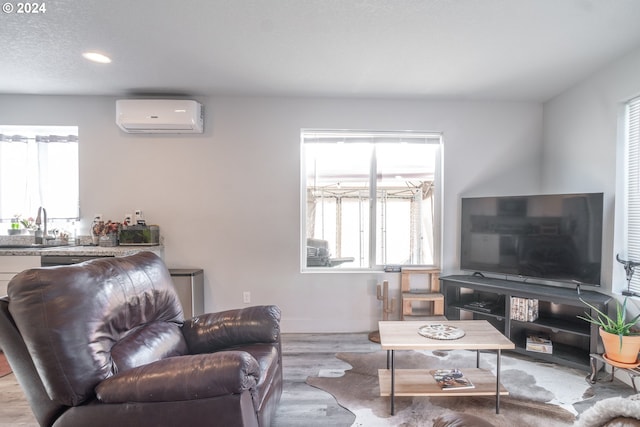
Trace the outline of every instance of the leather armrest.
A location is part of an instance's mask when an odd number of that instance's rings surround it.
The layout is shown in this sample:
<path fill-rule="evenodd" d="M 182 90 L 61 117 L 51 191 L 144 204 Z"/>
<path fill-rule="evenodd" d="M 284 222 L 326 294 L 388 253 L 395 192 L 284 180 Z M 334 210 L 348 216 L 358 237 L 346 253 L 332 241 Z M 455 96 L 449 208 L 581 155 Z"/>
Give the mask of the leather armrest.
<path fill-rule="evenodd" d="M 267 306 L 256 306 L 202 315 L 186 320 L 182 326 L 182 330 L 190 352 L 194 354 L 209 352 L 241 345 L 256 343 L 276 343 L 280 338 L 280 322 L 281 312 L 277 306 L 271 305 Z"/>
<path fill-rule="evenodd" d="M 142 402 L 160 402 L 192 400 L 239 393 L 254 388 L 259 379 L 260 371 L 259 365 L 255 358 L 245 351 L 224 351 L 219 353 L 172 357 L 124 371 L 101 382 L 95 389 L 98 399 L 105 403 Z"/>

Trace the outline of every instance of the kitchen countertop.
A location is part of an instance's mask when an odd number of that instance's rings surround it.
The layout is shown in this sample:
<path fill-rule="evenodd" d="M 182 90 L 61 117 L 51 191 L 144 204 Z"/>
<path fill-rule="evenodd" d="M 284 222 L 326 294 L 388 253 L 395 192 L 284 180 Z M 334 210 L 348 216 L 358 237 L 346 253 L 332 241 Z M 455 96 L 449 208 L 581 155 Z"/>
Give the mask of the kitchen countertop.
<path fill-rule="evenodd" d="M 67 255 L 72 256 L 125 256 L 144 251 L 150 251 L 162 256 L 164 247 L 161 245 L 153 246 L 118 246 L 112 247 L 90 246 L 58 246 L 43 248 L 0 248 L 0 256 L 39 256 L 48 255 L 63 256 Z"/>

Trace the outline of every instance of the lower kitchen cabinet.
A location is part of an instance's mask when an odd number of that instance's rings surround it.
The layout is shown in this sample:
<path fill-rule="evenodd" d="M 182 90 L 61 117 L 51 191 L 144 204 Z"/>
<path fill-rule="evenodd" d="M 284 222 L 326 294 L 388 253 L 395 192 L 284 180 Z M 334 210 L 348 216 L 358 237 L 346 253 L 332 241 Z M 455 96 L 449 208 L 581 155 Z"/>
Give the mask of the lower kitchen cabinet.
<path fill-rule="evenodd" d="M 0 256 L 0 296 L 3 296 L 7 294 L 7 287 L 9 282 L 15 275 L 24 270 L 31 268 L 40 267 L 40 256 Z"/>
<path fill-rule="evenodd" d="M 583 303 L 581 299 L 606 312 L 610 297 L 599 292 L 582 290 L 579 295 L 574 289 L 467 275 L 454 275 L 441 278 L 445 300 L 445 316 L 450 320 L 486 320 L 516 344 L 516 352 L 544 360 L 582 369 L 589 368 L 590 353 L 598 353 L 599 347 L 598 327 L 578 318 L 586 312 L 598 315 Z M 527 350 L 527 338 L 532 336 L 550 338 L 552 348 L 551 353 Z M 535 320 L 530 320 L 521 317 L 522 300 L 535 302 Z"/>

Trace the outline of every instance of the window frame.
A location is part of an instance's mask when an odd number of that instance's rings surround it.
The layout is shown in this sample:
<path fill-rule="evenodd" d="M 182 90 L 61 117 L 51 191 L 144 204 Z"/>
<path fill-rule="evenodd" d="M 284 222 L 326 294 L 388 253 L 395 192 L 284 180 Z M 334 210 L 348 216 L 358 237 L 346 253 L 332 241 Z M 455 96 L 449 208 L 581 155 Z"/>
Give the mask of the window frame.
<path fill-rule="evenodd" d="M 414 268 L 440 268 L 442 252 L 442 219 L 443 199 L 442 195 L 444 146 L 442 132 L 412 131 L 389 131 L 318 129 L 311 129 L 303 128 L 300 132 L 300 233 L 299 260 L 301 273 L 334 273 L 357 272 L 369 273 L 374 272 L 383 272 L 387 266 L 376 264 L 377 252 L 377 207 L 378 201 L 376 171 L 377 166 L 375 158 L 370 162 L 369 187 L 369 219 L 374 225 L 368 227 L 369 239 L 369 267 L 351 267 L 337 268 L 307 267 L 307 261 L 306 250 L 307 240 L 306 236 L 308 199 L 307 197 L 305 141 L 305 136 L 312 133 L 325 134 L 336 134 L 371 135 L 388 138 L 401 136 L 417 138 L 422 137 L 431 142 L 426 142 L 438 146 L 436 152 L 434 178 L 435 187 L 433 198 L 434 211 L 433 220 L 433 264 L 410 264 L 402 265 Z M 398 264 L 388 264 L 395 267 Z"/>

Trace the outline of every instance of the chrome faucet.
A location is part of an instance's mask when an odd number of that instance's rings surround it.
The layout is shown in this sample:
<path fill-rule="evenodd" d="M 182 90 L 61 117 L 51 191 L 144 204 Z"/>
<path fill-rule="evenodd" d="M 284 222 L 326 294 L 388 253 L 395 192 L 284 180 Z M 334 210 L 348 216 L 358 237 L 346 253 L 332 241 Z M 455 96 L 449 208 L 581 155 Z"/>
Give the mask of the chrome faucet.
<path fill-rule="evenodd" d="M 39 207 L 37 216 L 35 222 L 37 229 L 35 233 L 35 244 L 42 244 L 46 243 L 47 235 L 47 216 L 46 209 L 42 207 Z M 40 225 L 42 224 L 41 213 L 44 217 L 44 230 L 41 230 Z"/>

